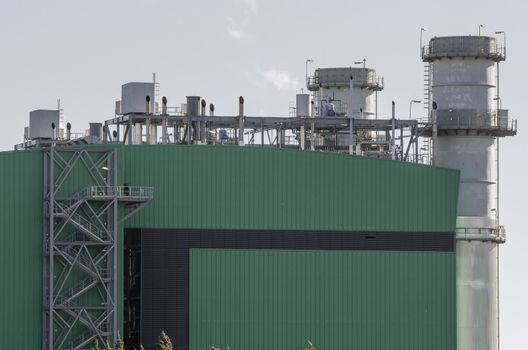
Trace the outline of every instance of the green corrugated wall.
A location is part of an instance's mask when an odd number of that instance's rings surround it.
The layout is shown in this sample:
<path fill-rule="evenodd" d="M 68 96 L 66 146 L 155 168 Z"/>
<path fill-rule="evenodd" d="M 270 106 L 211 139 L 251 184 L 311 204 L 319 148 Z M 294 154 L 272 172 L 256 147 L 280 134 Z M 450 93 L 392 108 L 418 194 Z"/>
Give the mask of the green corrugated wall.
<path fill-rule="evenodd" d="M 193 146 L 179 145 L 131 146 L 115 145 L 118 150 L 119 178 L 122 183 L 155 187 L 155 199 L 142 212 L 126 223 L 124 227 L 175 228 L 278 229 L 356 231 L 382 231 L 453 232 L 455 227 L 459 172 L 453 170 L 331 153 L 225 146 Z M 36 349 L 40 346 L 42 287 L 42 151 L 0 152 L 0 217 L 1 275 L 2 287 L 0 293 L 0 348 Z M 83 175 L 67 184 L 76 192 L 85 186 L 85 176 Z M 82 187 L 74 189 L 76 182 Z"/>
<path fill-rule="evenodd" d="M 155 186 L 155 200 L 128 223 L 128 227 L 258 229 L 291 229 L 353 231 L 454 231 L 458 190 L 458 171 L 394 161 L 352 156 L 341 154 L 278 149 L 229 146 L 123 146 L 119 155 L 123 169 L 123 181 L 133 185 Z"/>
<path fill-rule="evenodd" d="M 262 350 L 269 349 L 305 349 L 308 340 L 314 342 L 318 349 L 422 350 L 456 349 L 455 272 L 454 253 L 375 251 L 305 251 L 269 250 L 190 249 L 190 350 L 208 349 L 215 344 L 221 348 Z"/>
<path fill-rule="evenodd" d="M 25 152 L 0 152 L 0 349 L 40 349 L 41 339 L 42 299 L 42 207 L 43 203 L 42 174 L 43 159 L 41 151 L 29 151 Z"/>

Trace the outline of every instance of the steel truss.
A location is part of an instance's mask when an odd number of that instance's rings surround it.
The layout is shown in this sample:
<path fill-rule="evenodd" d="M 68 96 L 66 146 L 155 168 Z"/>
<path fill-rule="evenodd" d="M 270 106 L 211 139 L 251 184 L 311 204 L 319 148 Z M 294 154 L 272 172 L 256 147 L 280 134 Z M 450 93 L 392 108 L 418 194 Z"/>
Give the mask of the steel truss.
<path fill-rule="evenodd" d="M 153 197 L 153 188 L 145 187 L 118 186 L 117 149 L 97 147 L 51 147 L 44 150 L 44 207 L 43 248 L 44 252 L 43 275 L 43 339 L 42 348 L 52 350 L 91 348 L 96 338 L 101 344 L 108 339 L 112 343 L 116 341 L 118 326 L 117 322 L 118 278 L 117 268 L 118 258 L 118 229 L 124 221 L 148 204 Z"/>

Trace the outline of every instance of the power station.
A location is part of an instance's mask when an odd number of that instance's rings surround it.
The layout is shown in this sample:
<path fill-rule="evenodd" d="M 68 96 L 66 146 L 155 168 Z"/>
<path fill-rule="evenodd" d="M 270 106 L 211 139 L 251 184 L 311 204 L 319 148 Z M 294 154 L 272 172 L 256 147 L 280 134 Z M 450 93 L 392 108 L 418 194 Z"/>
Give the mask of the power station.
<path fill-rule="evenodd" d="M 61 350 L 93 348 L 96 340 L 115 342 L 119 334 L 128 349 L 154 349 L 158 334 L 163 330 L 171 337 L 175 349 L 303 349 L 309 341 L 321 349 L 423 349 L 496 350 L 499 345 L 498 279 L 498 248 L 505 240 L 505 229 L 499 219 L 499 138 L 516 135 L 517 124 L 501 106 L 499 64 L 506 59 L 506 44 L 491 36 L 433 37 L 420 51 L 424 61 L 427 119 L 396 116 L 394 101 L 391 116 L 378 115 L 378 94 L 384 90 L 385 80 L 363 60 L 361 67 L 320 67 L 306 81 L 308 93 L 298 94 L 290 116 L 263 117 L 246 115 L 244 98 L 233 101 L 238 113 L 223 116 L 200 96 L 187 96 L 182 104 L 160 96 L 158 81 L 124 83 L 112 119 L 90 123 L 87 132 L 77 133 L 61 118 L 61 109 L 31 111 L 23 142 L 12 151 L 0 153 L 0 220 L 3 287 L 0 344 L 1 348 Z"/>

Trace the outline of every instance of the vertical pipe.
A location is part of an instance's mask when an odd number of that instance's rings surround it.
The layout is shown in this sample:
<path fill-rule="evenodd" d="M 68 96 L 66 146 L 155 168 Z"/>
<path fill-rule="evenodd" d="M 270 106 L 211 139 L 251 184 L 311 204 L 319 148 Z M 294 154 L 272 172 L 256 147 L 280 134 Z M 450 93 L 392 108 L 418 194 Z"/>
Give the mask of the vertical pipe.
<path fill-rule="evenodd" d="M 53 316 L 54 310 L 53 306 L 54 302 L 53 289 L 53 281 L 54 277 L 53 260 L 54 236 L 54 194 L 55 190 L 54 185 L 54 148 L 52 147 L 49 152 L 50 152 L 49 184 L 49 198 L 48 196 L 49 204 L 49 244 L 48 242 L 49 250 L 49 277 L 48 297 L 49 311 L 49 322 L 48 339 L 49 345 L 48 343 L 49 350 L 53 350 L 54 336 L 54 320 Z"/>
<path fill-rule="evenodd" d="M 303 125 L 300 126 L 300 149 L 303 150 L 305 149 L 305 138 L 306 134 L 305 129 L 305 120 L 303 117 Z"/>
<path fill-rule="evenodd" d="M 349 154 L 354 154 L 355 141 L 354 138 L 354 131 L 353 110 L 353 77 L 352 74 L 349 78 L 348 104 L 348 110 L 347 112 L 349 120 Z M 336 143 L 337 141 L 337 136 L 336 138 Z"/>
<path fill-rule="evenodd" d="M 499 136 L 496 139 L 496 205 L 496 227 L 500 226 L 500 194 L 499 190 L 500 170 L 500 162 L 499 141 Z M 497 274 L 497 278 L 496 282 L 497 286 L 497 349 L 500 350 L 500 285 L 499 287 L 500 279 L 500 258 L 499 260 L 500 245 L 498 244 L 496 245 L 497 253 L 496 266 Z M 500 92 L 500 77 L 499 68 L 500 64 L 497 61 L 497 81 L 496 85 L 497 105 L 497 113 L 496 111 L 497 119 L 497 126 L 499 123 L 499 111 L 501 107 Z M 504 46 L 505 49 L 505 43 Z"/>
<path fill-rule="evenodd" d="M 350 155 L 354 154 L 354 131 L 354 119 L 351 117 L 349 117 L 349 153 Z"/>
<path fill-rule="evenodd" d="M 150 110 L 150 103 L 151 99 L 150 96 L 147 95 L 146 98 L 146 113 L 147 115 L 151 113 Z"/>
<path fill-rule="evenodd" d="M 239 98 L 239 113 L 238 120 L 239 118 L 238 145 L 240 146 L 244 146 L 244 99 L 241 95 Z"/>
<path fill-rule="evenodd" d="M 41 325 L 42 329 L 41 346 L 42 349 L 46 350 L 46 338 L 48 337 L 47 332 L 46 326 L 47 322 L 46 308 L 47 304 L 46 295 L 47 292 L 46 287 L 48 282 L 48 276 L 47 271 L 48 265 L 45 257 L 42 265 L 43 276 L 42 283 L 43 292 L 42 299 L 42 304 L 43 304 Z M 48 153 L 44 151 L 43 158 L 43 198 L 47 201 L 48 192 L 47 194 L 48 184 Z M 43 227 L 42 228 L 43 235 L 42 240 L 43 244 L 42 249 L 42 256 L 46 257 L 46 247 L 47 243 L 46 240 L 47 224 L 46 220 L 42 220 Z M 42 217 L 45 218 L 47 217 L 46 209 L 48 209 L 45 202 L 42 209 Z"/>
<path fill-rule="evenodd" d="M 112 220 L 113 222 L 113 254 L 113 320 L 113 343 L 115 344 L 117 337 L 117 305 L 116 305 L 118 298 L 118 255 L 119 257 L 117 246 L 118 248 L 118 205 L 117 192 L 114 191 Z M 112 186 L 117 186 L 118 181 L 117 166 L 117 150 L 113 149 L 111 155 L 107 161 L 109 171 L 111 170 L 113 176 L 109 176 L 109 181 L 112 181 Z"/>
<path fill-rule="evenodd" d="M 146 144 L 151 144 L 151 135 L 150 131 L 151 127 L 150 122 L 151 124 L 151 120 L 148 116 L 145 123 L 146 129 Z"/>
<path fill-rule="evenodd" d="M 188 121 L 186 130 L 187 144 L 192 144 L 194 140 L 193 133 L 192 116 L 190 115 L 188 115 Z"/>
<path fill-rule="evenodd" d="M 496 245 L 497 252 L 496 263 L 497 277 L 496 281 L 497 287 L 497 350 L 500 350 L 500 298 L 499 294 L 500 292 L 499 284 L 500 280 L 499 278 L 500 272 L 500 261 L 499 256 L 500 248 L 500 244 Z"/>
<path fill-rule="evenodd" d="M 432 113 L 432 159 L 431 164 L 435 166 L 436 158 L 437 136 L 438 133 L 437 128 L 437 116 L 436 112 L 437 108 L 437 103 L 433 100 L 432 106 L 432 110 L 431 115 Z"/>
<path fill-rule="evenodd" d="M 163 117 L 162 124 L 162 144 L 166 144 L 167 142 L 167 99 L 164 95 L 162 98 L 162 113 Z"/>
<path fill-rule="evenodd" d="M 168 102 L 166 97 L 164 95 L 162 98 L 162 113 L 163 115 L 167 115 L 168 113 L 168 108 L 167 104 Z"/>
<path fill-rule="evenodd" d="M 314 109 L 314 102 L 312 99 L 311 104 L 311 115 L 312 119 L 311 126 L 311 133 L 310 137 L 311 137 L 310 143 L 310 147 L 313 152 L 315 149 L 315 122 L 312 120 L 315 118 Z"/>
<path fill-rule="evenodd" d="M 211 103 L 209 106 L 209 108 L 210 114 L 209 112 L 210 117 L 214 117 L 215 105 Z M 216 133 L 217 130 L 215 128 L 215 132 L 211 135 L 213 135 L 212 142 L 212 144 L 215 144 L 217 140 Z"/>
<path fill-rule="evenodd" d="M 500 195 L 499 190 L 499 171 L 500 167 L 499 160 L 499 136 L 496 139 L 496 161 L 497 165 L 496 176 L 496 198 L 497 196 L 496 203 L 496 225 L 499 226 L 499 203 L 500 205 L 499 198 Z M 499 68 L 500 64 L 497 61 L 497 72 L 496 95 L 497 101 L 496 110 L 497 108 L 496 115 L 497 120 L 496 124 L 498 127 L 499 121 L 498 119 L 499 115 L 499 111 L 501 107 L 500 92 L 500 81 Z"/>
<path fill-rule="evenodd" d="M 348 116 L 349 118 L 353 118 L 353 76 L 350 76 L 349 82 L 349 86 L 348 105 Z"/>
<path fill-rule="evenodd" d="M 377 121 L 378 115 L 378 90 L 376 90 L 375 93 L 375 118 Z"/>
<path fill-rule="evenodd" d="M 414 127 L 414 131 L 415 147 L 415 163 L 418 163 L 419 150 L 418 137 L 418 128 L 416 127 Z"/>
<path fill-rule="evenodd" d="M 392 101 L 392 121 L 391 119 L 392 124 L 392 128 L 391 147 L 391 159 L 394 160 L 395 160 L 396 156 L 395 147 L 395 103 L 396 102 Z"/>
<path fill-rule="evenodd" d="M 401 159 L 403 162 L 404 158 L 404 144 L 403 131 L 403 127 L 400 127 L 400 145 Z"/>
<path fill-rule="evenodd" d="M 206 143 L 206 133 L 205 120 L 204 122 L 203 120 L 199 122 L 199 135 L 201 143 L 204 144 Z M 202 98 L 201 105 L 201 114 L 202 118 L 205 118 L 206 116 L 206 106 L 207 104 L 205 100 L 203 99 Z"/>
<path fill-rule="evenodd" d="M 66 140 L 68 140 L 68 142 L 71 138 L 71 124 L 68 122 L 66 126 L 66 131 L 67 129 L 66 136 Z"/>
<path fill-rule="evenodd" d="M 132 145 L 132 129 L 133 129 L 131 116 L 128 116 L 129 120 L 128 121 L 128 130 L 126 134 L 128 138 L 128 144 L 131 145 Z"/>
<path fill-rule="evenodd" d="M 264 122 L 263 118 L 260 119 L 261 133 L 261 147 L 264 147 Z"/>

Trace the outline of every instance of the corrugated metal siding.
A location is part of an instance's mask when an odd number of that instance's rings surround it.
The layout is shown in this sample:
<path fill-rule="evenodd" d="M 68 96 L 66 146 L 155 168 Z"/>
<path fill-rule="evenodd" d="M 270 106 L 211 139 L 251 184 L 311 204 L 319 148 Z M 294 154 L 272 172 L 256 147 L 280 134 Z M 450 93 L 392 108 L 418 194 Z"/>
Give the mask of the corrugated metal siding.
<path fill-rule="evenodd" d="M 118 145 L 119 181 L 131 184 L 155 186 L 155 200 L 134 218 L 125 224 L 129 227 L 239 229 L 285 229 L 300 230 L 453 232 L 455 226 L 458 180 L 458 172 L 445 169 L 328 153 L 226 146 L 186 146 L 182 145 L 134 146 Z M 4 315 L 0 320 L 0 349 L 16 346 L 11 340 L 17 339 L 17 348 L 30 349 L 40 347 L 42 283 L 42 154 L 40 150 L 0 153 L 0 254 L 2 287 L 0 293 L 0 309 Z M 89 181 L 85 173 L 81 172 L 65 185 L 65 190 L 77 192 Z M 122 272 L 119 276 L 119 293 L 122 297 Z M 118 317 L 122 319 L 122 311 L 118 310 Z M 122 248 L 118 251 L 122 262 Z"/>
<path fill-rule="evenodd" d="M 18 152 L 0 152 L 0 314 L 0 349 L 39 349 L 41 344 L 42 294 L 42 163 L 42 153 L 38 151 L 23 151 Z"/>
<path fill-rule="evenodd" d="M 453 170 L 393 161 L 351 156 L 343 154 L 226 146 L 211 146 L 160 145 L 120 147 L 120 157 L 123 181 L 133 185 L 155 186 L 155 200 L 128 223 L 127 227 L 255 229 L 344 230 L 353 231 L 418 231 L 423 232 L 454 231 L 455 225 L 459 173 Z"/>
<path fill-rule="evenodd" d="M 247 250 L 211 249 L 192 249 L 190 253 L 190 349 L 207 349 L 214 345 L 236 349 L 304 349 L 309 339 L 320 349 L 421 350 L 456 349 L 455 253 L 405 252 Z"/>

